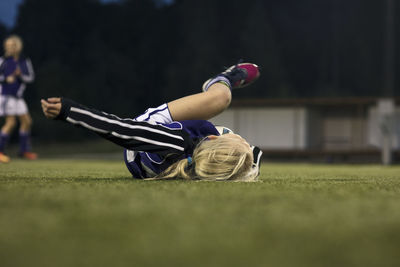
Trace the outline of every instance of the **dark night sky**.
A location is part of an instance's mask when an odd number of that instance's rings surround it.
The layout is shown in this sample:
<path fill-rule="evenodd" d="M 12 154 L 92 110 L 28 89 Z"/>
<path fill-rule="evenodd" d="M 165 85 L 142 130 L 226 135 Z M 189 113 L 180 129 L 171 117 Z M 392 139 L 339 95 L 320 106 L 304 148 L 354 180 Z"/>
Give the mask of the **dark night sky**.
<path fill-rule="evenodd" d="M 0 3 L 0 22 L 5 24 L 7 27 L 11 27 L 14 25 L 17 13 L 18 5 L 24 0 L 1 0 Z M 117 2 L 120 0 L 100 0 L 103 2 Z M 173 2 L 173 0 L 164 0 L 164 2 L 168 4 L 169 3 Z"/>
<path fill-rule="evenodd" d="M 24 0 L 1 0 L 0 3 L 0 21 L 6 25 L 8 27 L 12 27 L 14 24 L 17 13 L 18 5 Z M 119 0 L 101 0 L 104 2 L 114 2 Z"/>
<path fill-rule="evenodd" d="M 1 0 L 0 3 L 0 21 L 6 25 L 6 26 L 11 27 L 13 26 L 15 19 L 17 10 L 17 6 L 24 0 Z"/>

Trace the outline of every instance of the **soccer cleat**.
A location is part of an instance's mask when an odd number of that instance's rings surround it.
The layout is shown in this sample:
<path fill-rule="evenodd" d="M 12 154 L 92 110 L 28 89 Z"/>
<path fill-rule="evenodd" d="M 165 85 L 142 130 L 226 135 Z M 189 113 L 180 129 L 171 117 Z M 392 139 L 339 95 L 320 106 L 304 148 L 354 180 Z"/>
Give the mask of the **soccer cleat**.
<path fill-rule="evenodd" d="M 0 152 L 0 163 L 9 163 L 10 161 L 10 157 L 6 156 L 4 153 Z"/>
<path fill-rule="evenodd" d="M 203 84 L 202 89 L 203 91 L 207 91 L 209 87 L 215 83 L 220 82 L 226 83 L 231 89 L 242 88 L 249 85 L 255 81 L 260 75 L 259 69 L 256 64 L 248 63 L 241 63 L 232 66 L 220 74 L 208 80 Z M 228 83 L 229 80 L 229 85 Z"/>
<path fill-rule="evenodd" d="M 35 160 L 39 157 L 38 156 L 36 153 L 30 152 L 24 152 L 20 154 L 20 158 L 21 157 L 28 160 Z"/>

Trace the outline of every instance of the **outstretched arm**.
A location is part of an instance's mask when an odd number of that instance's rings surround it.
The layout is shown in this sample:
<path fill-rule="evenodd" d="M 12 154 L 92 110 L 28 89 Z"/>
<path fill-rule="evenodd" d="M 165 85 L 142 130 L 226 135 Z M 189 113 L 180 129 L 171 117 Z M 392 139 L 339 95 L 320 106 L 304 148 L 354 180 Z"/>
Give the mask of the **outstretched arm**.
<path fill-rule="evenodd" d="M 145 122 L 140 122 L 130 119 L 122 119 L 117 116 L 86 107 L 71 100 L 63 98 L 50 98 L 46 100 L 42 99 L 41 102 L 43 111 L 46 117 L 52 119 L 59 119 L 70 123 L 76 126 L 81 127 L 96 133 L 102 137 L 123 147 L 132 150 L 158 153 L 159 155 L 177 154 L 184 154 L 192 150 L 194 145 L 188 133 L 180 129 L 169 129 L 168 127 L 160 125 L 155 125 Z"/>

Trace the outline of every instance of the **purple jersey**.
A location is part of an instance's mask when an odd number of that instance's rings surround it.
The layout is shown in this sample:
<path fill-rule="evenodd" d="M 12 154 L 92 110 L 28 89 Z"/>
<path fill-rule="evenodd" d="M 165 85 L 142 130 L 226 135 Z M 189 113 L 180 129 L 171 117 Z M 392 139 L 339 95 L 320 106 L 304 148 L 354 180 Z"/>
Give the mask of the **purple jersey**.
<path fill-rule="evenodd" d="M 193 151 L 189 151 L 187 154 L 175 155 L 167 157 L 162 156 L 156 153 L 140 152 L 125 150 L 124 156 L 126 165 L 134 178 L 144 178 L 153 177 L 165 170 L 172 164 L 177 161 L 189 156 L 192 156 Z M 197 143 L 207 136 L 212 135 L 220 135 L 218 131 L 212 123 L 204 120 L 186 120 L 188 121 L 173 122 L 169 124 L 163 124 L 165 127 L 173 129 L 182 129 L 189 134 L 194 143 Z"/>
<path fill-rule="evenodd" d="M 0 91 L 1 95 L 13 96 L 15 97 L 22 98 L 27 83 L 33 82 L 34 78 L 34 73 L 32 65 L 30 59 L 21 58 L 16 60 L 12 57 L 0 57 Z M 17 76 L 13 83 L 7 83 L 6 80 L 7 77 L 14 74 L 19 67 L 22 75 Z"/>

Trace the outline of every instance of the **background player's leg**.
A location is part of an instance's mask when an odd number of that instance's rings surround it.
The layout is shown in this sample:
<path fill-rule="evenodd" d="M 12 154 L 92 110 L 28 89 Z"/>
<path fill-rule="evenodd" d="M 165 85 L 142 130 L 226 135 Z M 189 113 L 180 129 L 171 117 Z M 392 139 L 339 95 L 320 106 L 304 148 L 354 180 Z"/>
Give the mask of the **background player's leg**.
<path fill-rule="evenodd" d="M 16 121 L 15 116 L 6 116 L 5 123 L 1 129 L 0 136 L 0 162 L 4 162 L 5 163 L 10 161 L 10 158 L 3 153 L 5 149 L 9 139 L 10 134 L 15 126 L 16 125 Z"/>
<path fill-rule="evenodd" d="M 222 83 L 215 83 L 205 92 L 192 95 L 181 98 L 168 103 L 168 105 L 172 118 L 177 121 L 186 120 L 193 120 L 197 119 L 202 120 L 207 120 L 219 114 L 226 109 L 229 105 L 231 101 L 231 90 L 226 84 Z"/>
<path fill-rule="evenodd" d="M 9 137 L 16 124 L 16 120 L 15 116 L 14 116 L 8 115 L 10 116 L 6 116 L 5 123 L 1 129 L 0 138 L 0 152 L 4 152 L 6 146 L 8 142 Z"/>
<path fill-rule="evenodd" d="M 30 131 L 32 123 L 32 119 L 29 113 L 27 113 L 19 116 L 20 124 L 19 134 L 20 148 L 19 155 L 25 158 L 32 160 L 37 158 L 37 154 L 31 152 L 31 151 Z"/>
<path fill-rule="evenodd" d="M 16 117 L 11 115 L 7 115 L 9 116 L 6 116 L 5 123 L 1 129 L 1 133 L 8 134 L 10 134 L 15 126 L 16 124 Z"/>
<path fill-rule="evenodd" d="M 20 125 L 20 132 L 30 132 L 32 121 L 32 119 L 29 113 L 21 115 L 20 114 L 19 119 L 21 124 Z"/>

